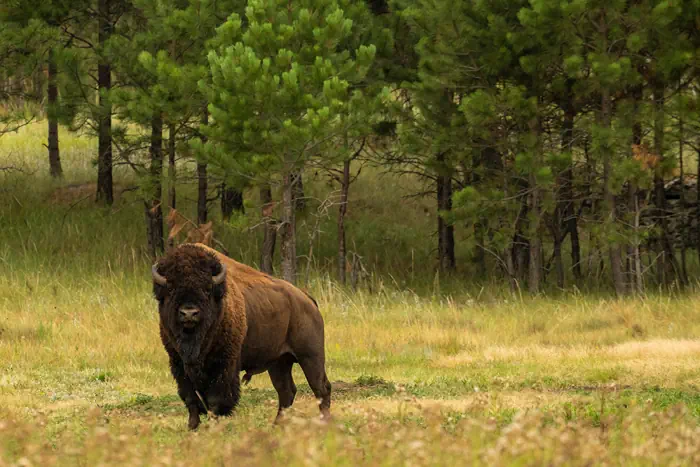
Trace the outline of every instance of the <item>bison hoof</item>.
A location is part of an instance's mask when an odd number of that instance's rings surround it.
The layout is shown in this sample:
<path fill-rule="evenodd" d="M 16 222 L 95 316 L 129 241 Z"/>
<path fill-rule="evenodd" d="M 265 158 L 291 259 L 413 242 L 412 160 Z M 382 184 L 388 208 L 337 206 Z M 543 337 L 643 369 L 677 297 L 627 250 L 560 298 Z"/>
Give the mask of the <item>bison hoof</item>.
<path fill-rule="evenodd" d="M 326 423 L 331 422 L 333 418 L 328 409 L 322 409 L 320 416 L 320 420 Z"/>
<path fill-rule="evenodd" d="M 279 425 L 283 423 L 286 419 L 285 413 L 287 409 L 280 409 L 277 414 L 273 423 L 273 425 Z"/>
<path fill-rule="evenodd" d="M 188 429 L 191 431 L 196 431 L 198 427 L 200 424 L 200 419 L 197 415 L 197 417 L 190 417 L 188 423 Z"/>

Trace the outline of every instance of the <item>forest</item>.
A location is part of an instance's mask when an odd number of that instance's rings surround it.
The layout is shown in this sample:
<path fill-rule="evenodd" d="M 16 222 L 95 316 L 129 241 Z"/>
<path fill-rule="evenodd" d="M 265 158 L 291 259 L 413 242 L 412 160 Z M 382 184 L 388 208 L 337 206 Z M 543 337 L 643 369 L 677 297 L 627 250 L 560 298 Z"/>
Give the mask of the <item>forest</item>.
<path fill-rule="evenodd" d="M 523 465 L 697 465 L 700 412 L 700 309 L 696 306 L 700 266 L 700 0 L 3 0 L 0 4 L 0 465 Z M 301 287 L 315 298 L 325 324 L 326 367 L 332 390 L 332 425 L 317 424 L 318 404 L 298 365 L 292 370 L 299 392 L 287 423 L 271 426 L 278 395 L 265 374 L 252 377 L 232 418 L 205 417 L 197 433 L 187 432 L 186 416 L 160 340 L 151 266 L 184 242 L 202 242 L 236 260 Z"/>
<path fill-rule="evenodd" d="M 335 265 L 326 267 L 341 284 L 353 267 L 371 270 L 379 265 L 351 262 L 369 252 L 348 250 L 354 226 L 345 213 L 356 210 L 347 199 L 354 183 L 370 172 L 412 177 L 413 190 L 396 196 L 429 198 L 435 221 L 429 237 L 432 255 L 423 262 L 429 272 L 503 282 L 537 293 L 545 289 L 604 288 L 621 295 L 689 284 L 698 268 L 698 140 L 698 2 L 443 2 L 439 1 L 303 2 L 295 9 L 283 2 L 190 1 L 106 1 L 79 3 L 59 0 L 50 2 L 15 1 L 3 6 L 0 49 L 4 134 L 42 117 L 48 126 L 47 169 L 53 178 L 64 177 L 58 129 L 96 137 L 93 201 L 109 207 L 114 201 L 115 170 L 134 180 L 145 208 L 144 248 L 154 259 L 167 248 L 169 233 L 164 217 L 177 206 L 178 189 L 196 191 L 196 206 L 184 213 L 195 225 L 206 225 L 217 201 L 224 221 L 247 223 L 261 240 L 255 264 L 272 273 L 278 248 L 280 276 L 296 282 L 300 252 L 297 225 L 312 213 L 333 209 L 335 245 L 325 248 Z M 305 179 L 326 180 L 328 189 L 311 197 L 304 191 Z M 401 253 L 429 241 L 420 236 Z M 257 215 L 235 221 L 247 208 Z M 22 169 L 7 162 L 3 171 Z"/>

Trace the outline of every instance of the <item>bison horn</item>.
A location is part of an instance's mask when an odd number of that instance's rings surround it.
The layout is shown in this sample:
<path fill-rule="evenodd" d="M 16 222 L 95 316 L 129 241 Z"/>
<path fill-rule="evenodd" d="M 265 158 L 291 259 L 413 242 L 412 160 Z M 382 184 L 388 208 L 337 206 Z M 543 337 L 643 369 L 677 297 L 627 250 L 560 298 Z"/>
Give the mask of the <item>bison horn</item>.
<path fill-rule="evenodd" d="M 222 283 L 224 281 L 226 274 L 226 267 L 222 262 L 221 264 L 221 271 L 215 276 L 213 276 L 213 281 L 214 285 L 218 285 Z"/>
<path fill-rule="evenodd" d="M 152 266 L 152 274 L 154 282 L 162 286 L 165 286 L 167 282 L 166 278 L 161 275 L 158 271 L 157 269 L 158 267 L 157 263 Z"/>

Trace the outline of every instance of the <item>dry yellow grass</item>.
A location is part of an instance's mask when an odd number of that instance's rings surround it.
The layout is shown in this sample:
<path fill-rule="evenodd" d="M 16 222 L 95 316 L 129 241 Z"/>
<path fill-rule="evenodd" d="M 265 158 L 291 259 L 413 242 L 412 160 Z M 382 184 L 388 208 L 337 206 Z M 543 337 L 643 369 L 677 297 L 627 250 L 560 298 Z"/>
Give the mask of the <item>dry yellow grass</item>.
<path fill-rule="evenodd" d="M 186 432 L 186 412 L 178 397 L 158 335 L 155 303 L 151 297 L 150 268 L 142 250 L 142 207 L 127 195 L 114 210 L 46 205 L 47 194 L 56 186 L 46 182 L 35 194 L 32 176 L 20 178 L 5 178 L 0 203 L 0 465 L 356 465 L 697 465 L 700 461 L 697 441 L 700 412 L 700 314 L 697 291 L 673 297 L 652 296 L 620 300 L 576 294 L 555 298 L 525 299 L 496 287 L 444 295 L 433 289 L 415 293 L 398 281 L 379 279 L 355 293 L 339 288 L 325 276 L 312 274 L 309 288 L 317 298 L 326 322 L 328 369 L 333 386 L 334 425 L 317 426 L 315 402 L 298 368 L 294 373 L 300 392 L 287 426 L 271 428 L 277 398 L 266 375 L 258 375 L 244 389 L 240 407 L 231 419 L 205 421 L 197 435 Z M 66 136 L 64 160 L 75 182 L 90 173 L 91 138 Z M 31 156 L 29 141 L 10 134 L 1 143 L 22 166 L 42 171 L 43 158 Z M 251 235 L 230 238 L 234 257 L 245 260 Z"/>

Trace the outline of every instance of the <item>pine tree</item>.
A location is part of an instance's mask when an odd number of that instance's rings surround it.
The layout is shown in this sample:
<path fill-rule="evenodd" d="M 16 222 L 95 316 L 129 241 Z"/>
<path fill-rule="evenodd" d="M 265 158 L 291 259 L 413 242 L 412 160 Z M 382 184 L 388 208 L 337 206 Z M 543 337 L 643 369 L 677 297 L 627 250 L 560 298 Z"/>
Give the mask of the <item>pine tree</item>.
<path fill-rule="evenodd" d="M 176 180 L 174 158 L 178 140 L 184 143 L 194 138 L 207 139 L 194 122 L 197 117 L 204 126 L 209 121 L 205 97 L 198 87 L 197 82 L 207 77 L 206 65 L 209 43 L 215 36 L 217 27 L 221 25 L 222 20 L 232 12 L 242 11 L 242 3 L 236 0 L 227 1 L 193 0 L 186 2 L 170 1 L 161 3 L 158 21 L 169 36 L 163 49 L 154 54 L 147 50 L 141 56 L 141 64 L 147 66 L 160 89 L 167 90 L 169 97 L 168 121 L 169 135 L 169 167 L 170 181 L 169 198 L 174 201 Z M 242 189 L 245 185 L 244 181 L 220 170 L 223 181 L 219 186 L 222 216 L 226 221 L 234 210 L 243 211 Z M 203 153 L 197 153 L 198 202 L 197 219 L 199 224 L 206 223 L 208 215 L 208 195 L 209 165 Z"/>
<path fill-rule="evenodd" d="M 630 22 L 636 22 L 637 28 L 628 38 L 627 42 L 630 49 L 638 58 L 636 64 L 648 90 L 653 104 L 653 145 L 655 154 L 660 158 L 654 170 L 654 188 L 655 222 L 659 230 L 656 240 L 657 252 L 659 256 L 657 271 L 657 281 L 661 284 L 667 285 L 673 280 L 682 278 L 681 269 L 678 264 L 669 231 L 669 214 L 665 191 L 665 177 L 676 161 L 666 156 L 668 145 L 665 137 L 667 130 L 667 95 L 689 68 L 694 59 L 695 53 L 689 33 L 698 27 L 687 13 L 697 10 L 697 2 L 689 1 L 676 2 L 652 0 L 647 1 L 639 0 L 630 10 Z"/>
<path fill-rule="evenodd" d="M 361 82 L 375 54 L 375 46 L 362 45 L 358 48 L 347 47 L 345 41 L 352 35 L 353 23 L 335 0 L 302 1 L 292 4 L 279 0 L 250 0 L 246 9 L 246 31 L 242 32 L 243 20 L 234 14 L 220 29 L 219 47 L 209 54 L 211 81 L 202 85 L 208 97 L 212 123 L 204 129 L 208 139 L 207 157 L 223 167 L 230 167 L 230 171 L 257 177 L 261 182 L 280 183 L 282 190 L 282 277 L 292 283 L 296 282 L 296 223 L 293 190 L 297 175 L 307 162 L 323 157 L 324 144 L 343 131 L 343 116 L 364 104 L 360 90 L 351 90 L 351 84 Z M 230 46 L 232 37 L 237 41 Z"/>
<path fill-rule="evenodd" d="M 4 82 L 0 86 L 0 102 L 4 103 L 4 108 L 0 115 L 0 137 L 9 132 L 16 131 L 23 126 L 31 122 L 36 116 L 25 107 L 15 105 L 16 102 L 28 96 L 21 90 L 5 84 L 22 74 L 37 69 L 37 65 L 43 62 L 37 51 L 46 51 L 46 43 L 52 43 L 55 39 L 55 32 L 48 28 L 43 21 L 36 19 L 30 19 L 25 23 L 10 17 L 8 11 L 0 7 L 0 70 Z"/>
<path fill-rule="evenodd" d="M 216 29 L 227 12 L 236 6 L 236 2 L 212 2 L 208 0 L 178 1 L 160 1 L 156 6 L 151 2 L 135 2 L 136 13 L 130 20 L 137 28 L 131 37 L 112 39 L 110 60 L 115 64 L 117 75 L 131 85 L 111 94 L 120 116 L 150 129 L 150 161 L 144 184 L 147 223 L 151 253 L 156 256 L 163 248 L 162 233 L 162 208 L 164 204 L 174 208 L 176 201 L 176 157 L 180 147 L 187 153 L 189 140 L 205 137 L 198 129 L 208 118 L 205 99 L 197 83 L 207 78 L 206 57 L 207 43 L 214 37 Z M 207 220 L 207 186 L 208 178 L 206 161 L 198 161 L 197 170 L 199 196 L 197 218 L 200 224 Z M 163 148 L 166 128 L 167 133 L 169 187 L 167 201 L 163 200 L 162 187 Z"/>
<path fill-rule="evenodd" d="M 58 124 L 60 109 L 58 98 L 58 84 L 57 49 L 66 47 L 69 43 L 63 30 L 73 19 L 73 13 L 86 6 L 82 1 L 74 2 L 63 0 L 37 1 L 32 0 L 18 3 L 10 2 L 0 9 L 0 18 L 7 23 L 12 23 L 18 27 L 33 31 L 42 28 L 42 35 L 45 40 L 25 43 L 25 64 L 32 61 L 36 69 L 43 69 L 45 63 L 47 74 L 47 105 L 48 139 L 47 144 L 50 175 L 55 178 L 60 178 L 63 174 L 60 158 Z"/>

